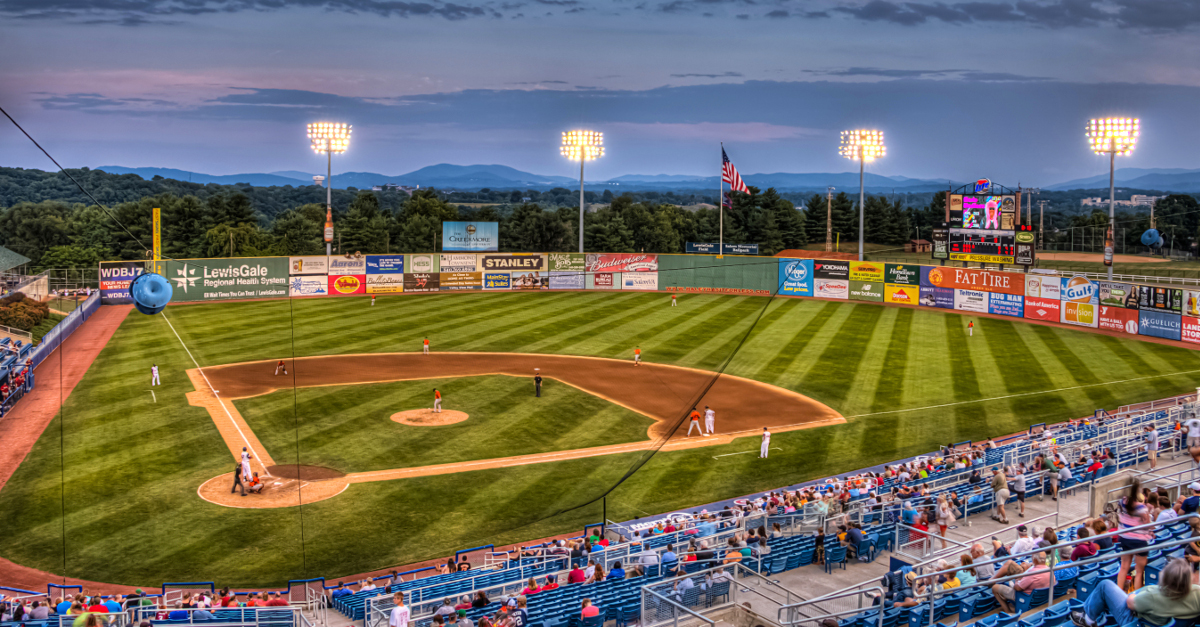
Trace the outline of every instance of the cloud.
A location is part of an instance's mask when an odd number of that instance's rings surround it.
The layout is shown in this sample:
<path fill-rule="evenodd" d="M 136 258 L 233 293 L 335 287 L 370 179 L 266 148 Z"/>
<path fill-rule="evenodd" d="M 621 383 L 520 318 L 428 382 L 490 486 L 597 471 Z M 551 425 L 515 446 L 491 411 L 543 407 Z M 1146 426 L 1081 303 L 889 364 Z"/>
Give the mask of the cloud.
<path fill-rule="evenodd" d="M 804 70 L 805 73 L 842 77 L 877 77 L 895 79 L 951 79 L 975 82 L 984 81 L 992 82 L 1003 81 L 1007 82 L 1020 81 L 1041 81 L 1052 80 L 1046 77 L 1029 76 L 999 72 L 986 72 L 968 69 L 895 69 L 868 67 L 850 67 L 850 68 L 826 70 Z"/>
<path fill-rule="evenodd" d="M 674 78 L 714 78 L 737 77 L 741 77 L 744 75 L 739 72 L 728 71 L 723 73 L 717 74 L 693 73 L 689 73 L 671 74 L 670 76 Z"/>
<path fill-rule="evenodd" d="M 97 112 L 110 111 L 131 112 L 136 109 L 165 108 L 177 107 L 179 103 L 163 100 L 131 97 L 127 98 L 111 98 L 95 93 L 74 93 L 59 95 L 37 93 L 34 100 L 42 105 L 43 109 L 56 110 Z"/>
<path fill-rule="evenodd" d="M 322 9 L 326 11 L 402 18 L 425 16 L 439 16 L 451 20 L 498 15 L 496 11 L 487 9 L 483 6 L 461 4 L 443 0 L 424 1 L 384 0 L 0 0 L 0 15 L 20 19 L 58 19 L 75 20 L 85 24 L 119 24 L 131 26 L 169 23 L 154 18 L 254 11 L 259 12 L 271 12 L 290 9 Z M 578 4 L 579 0 L 537 0 L 545 4 L 566 5 Z"/>
<path fill-rule="evenodd" d="M 721 123 L 712 122 L 688 123 L 632 123 L 618 122 L 606 125 L 614 131 L 627 133 L 638 137 L 662 140 L 696 140 L 715 141 L 728 140 L 734 138 L 739 142 L 754 143 L 827 135 L 828 132 L 817 129 L 757 122 Z"/>
<path fill-rule="evenodd" d="M 765 17 L 778 19 L 781 18 L 785 18 L 789 17 L 789 12 L 786 10 L 779 9 L 768 12 Z"/>
<path fill-rule="evenodd" d="M 953 24 L 980 23 L 1024 23 L 1052 29 L 1113 25 L 1123 28 L 1157 31 L 1178 30 L 1200 25 L 1200 3 L 1189 0 L 1068 0 L 997 2 L 975 1 L 954 3 L 940 2 L 894 2 L 890 0 L 871 0 L 861 5 L 836 7 L 830 10 L 861 20 L 911 26 L 936 21 Z"/>

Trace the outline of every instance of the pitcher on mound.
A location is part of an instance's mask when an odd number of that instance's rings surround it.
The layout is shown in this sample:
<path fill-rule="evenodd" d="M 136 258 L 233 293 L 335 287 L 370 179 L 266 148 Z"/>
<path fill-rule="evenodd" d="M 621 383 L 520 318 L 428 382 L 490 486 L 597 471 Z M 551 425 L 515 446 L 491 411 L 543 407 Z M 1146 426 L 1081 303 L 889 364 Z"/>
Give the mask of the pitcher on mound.
<path fill-rule="evenodd" d="M 434 389 L 434 400 L 433 413 L 441 413 L 441 402 L 442 396 L 439 390 Z"/>

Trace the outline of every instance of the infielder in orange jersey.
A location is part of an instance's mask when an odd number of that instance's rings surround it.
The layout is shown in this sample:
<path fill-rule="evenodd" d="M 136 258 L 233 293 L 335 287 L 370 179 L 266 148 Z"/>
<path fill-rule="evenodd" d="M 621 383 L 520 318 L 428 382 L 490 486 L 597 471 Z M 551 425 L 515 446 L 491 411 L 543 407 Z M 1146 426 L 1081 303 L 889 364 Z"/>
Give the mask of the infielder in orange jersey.
<path fill-rule="evenodd" d="M 441 402 L 442 396 L 439 390 L 435 389 L 433 390 L 434 394 L 434 405 L 433 409 L 434 413 L 441 413 Z"/>
<path fill-rule="evenodd" d="M 429 337 L 425 337 L 423 341 L 423 354 L 428 355 L 430 352 L 430 342 L 428 338 Z"/>
<path fill-rule="evenodd" d="M 641 358 L 641 354 L 640 347 L 635 347 L 634 356 L 634 366 L 640 365 Z"/>
<path fill-rule="evenodd" d="M 700 423 L 700 417 L 701 415 L 694 406 L 690 414 L 690 423 L 687 435 L 690 437 L 694 428 L 701 436 L 705 435 Z"/>
<path fill-rule="evenodd" d="M 277 377 L 282 371 L 282 374 L 287 375 L 286 365 L 284 361 L 280 360 L 276 365 L 275 374 Z"/>
<path fill-rule="evenodd" d="M 677 306 L 677 303 L 676 294 L 671 294 L 671 306 L 673 307 Z"/>

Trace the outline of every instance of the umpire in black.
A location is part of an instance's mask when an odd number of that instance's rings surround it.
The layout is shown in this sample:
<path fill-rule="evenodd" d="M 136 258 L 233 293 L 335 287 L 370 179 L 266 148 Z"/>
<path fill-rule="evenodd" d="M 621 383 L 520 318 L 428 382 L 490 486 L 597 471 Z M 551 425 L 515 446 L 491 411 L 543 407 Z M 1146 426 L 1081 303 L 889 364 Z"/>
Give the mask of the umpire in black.
<path fill-rule="evenodd" d="M 540 372 L 536 372 L 535 368 L 535 375 L 534 379 L 535 385 L 535 395 L 540 398 L 542 385 L 542 377 L 540 376 Z"/>
<path fill-rule="evenodd" d="M 237 491 L 240 486 L 241 489 L 241 495 L 246 496 L 246 489 L 242 479 L 241 472 L 242 470 L 240 462 L 235 468 L 234 477 L 235 477 L 233 486 L 231 490 L 231 494 Z"/>

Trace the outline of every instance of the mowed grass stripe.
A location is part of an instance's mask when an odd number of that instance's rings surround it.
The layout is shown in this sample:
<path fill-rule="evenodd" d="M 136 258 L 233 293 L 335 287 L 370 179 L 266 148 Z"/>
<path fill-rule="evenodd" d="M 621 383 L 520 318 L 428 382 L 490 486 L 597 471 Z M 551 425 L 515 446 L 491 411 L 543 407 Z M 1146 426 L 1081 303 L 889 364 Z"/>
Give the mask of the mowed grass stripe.
<path fill-rule="evenodd" d="M 1040 364 L 1045 355 L 1035 355 L 1016 330 L 1013 322 L 1007 320 L 985 319 L 981 321 L 982 338 L 992 358 L 995 368 L 1000 374 L 1007 392 L 1011 394 L 1016 394 L 1046 389 L 1054 384 Z"/>
<path fill-rule="evenodd" d="M 562 315 L 552 320 L 546 320 L 539 316 L 532 316 L 524 319 L 526 332 L 539 337 L 529 345 L 510 339 L 504 342 L 498 342 L 485 331 L 472 337 L 464 346 L 474 350 L 514 350 L 519 347 L 523 352 L 557 352 L 545 348 L 545 343 L 562 337 L 564 333 L 577 334 L 581 328 L 586 328 L 590 325 L 599 324 L 626 316 L 632 306 L 636 306 L 636 295 L 624 294 L 617 298 L 589 303 L 573 293 L 574 298 L 569 302 Z M 534 351 L 531 344 L 537 344 L 542 347 Z"/>
<path fill-rule="evenodd" d="M 743 333 L 749 325 L 748 320 L 757 315 L 759 303 L 749 303 L 741 297 L 733 297 L 727 301 L 718 301 L 696 313 L 677 315 L 642 333 L 633 339 L 634 344 L 654 345 L 653 361 L 663 363 L 678 363 L 691 351 L 704 346 L 716 337 L 732 330 L 741 329 Z M 606 347 L 606 352 L 611 352 L 629 344 L 618 342 Z M 731 341 L 721 342 L 722 347 L 730 347 Z"/>
<path fill-rule="evenodd" d="M 1055 377 L 1055 381 L 1074 379 L 1075 385 L 1093 385 L 1102 381 L 1079 356 L 1063 341 L 1059 331 L 1053 327 L 1038 325 L 1026 325 L 1026 331 L 1034 335 L 1045 346 L 1045 352 L 1051 356 L 1068 376 L 1064 377 Z M 1114 407 L 1121 404 L 1107 387 L 1095 386 L 1082 389 L 1082 392 L 1098 407 Z"/>
<path fill-rule="evenodd" d="M 791 332 L 780 333 L 781 339 L 787 339 L 786 343 L 782 344 L 776 353 L 768 362 L 753 373 L 752 378 L 762 381 L 778 383 L 800 357 L 813 338 L 821 331 L 834 315 L 840 311 L 839 304 L 834 302 L 826 302 L 820 305 L 812 304 L 818 310 L 807 323 Z"/>
<path fill-rule="evenodd" d="M 913 309 L 897 309 L 895 316 L 878 380 L 876 384 L 870 411 L 875 412 L 902 407 L 909 346 L 909 339 L 914 313 Z M 882 437 L 883 442 L 894 438 Z M 896 425 L 894 421 L 888 424 Z"/>
<path fill-rule="evenodd" d="M 874 327 L 883 313 L 885 308 L 865 305 L 855 305 L 837 331 L 830 344 L 815 361 L 802 383 L 802 387 L 814 398 L 835 407 L 841 407 L 850 395 L 852 381 L 867 350 Z"/>
<path fill-rule="evenodd" d="M 747 331 L 758 315 L 757 308 L 754 313 L 755 318 L 745 320 L 744 324 L 729 327 L 688 351 L 679 360 L 683 363 L 691 363 L 700 368 L 714 371 L 721 367 L 746 336 L 746 342 L 730 363 L 731 367 L 736 362 L 737 368 L 743 371 L 765 365 L 768 354 L 773 354 L 775 346 L 770 347 L 770 353 L 760 345 L 756 345 L 754 340 L 791 309 L 786 301 L 773 300 L 768 304 L 768 309 L 747 337 Z M 687 338 L 680 338 L 686 344 Z"/>
<path fill-rule="evenodd" d="M 866 335 L 867 339 L 862 357 L 848 384 L 853 391 L 853 395 L 844 405 L 847 414 L 856 414 L 869 410 L 875 396 L 888 346 L 886 341 L 890 336 L 896 320 L 896 315 L 899 310 L 894 308 L 879 308 L 880 314 L 870 326 L 863 329 L 862 333 Z"/>

